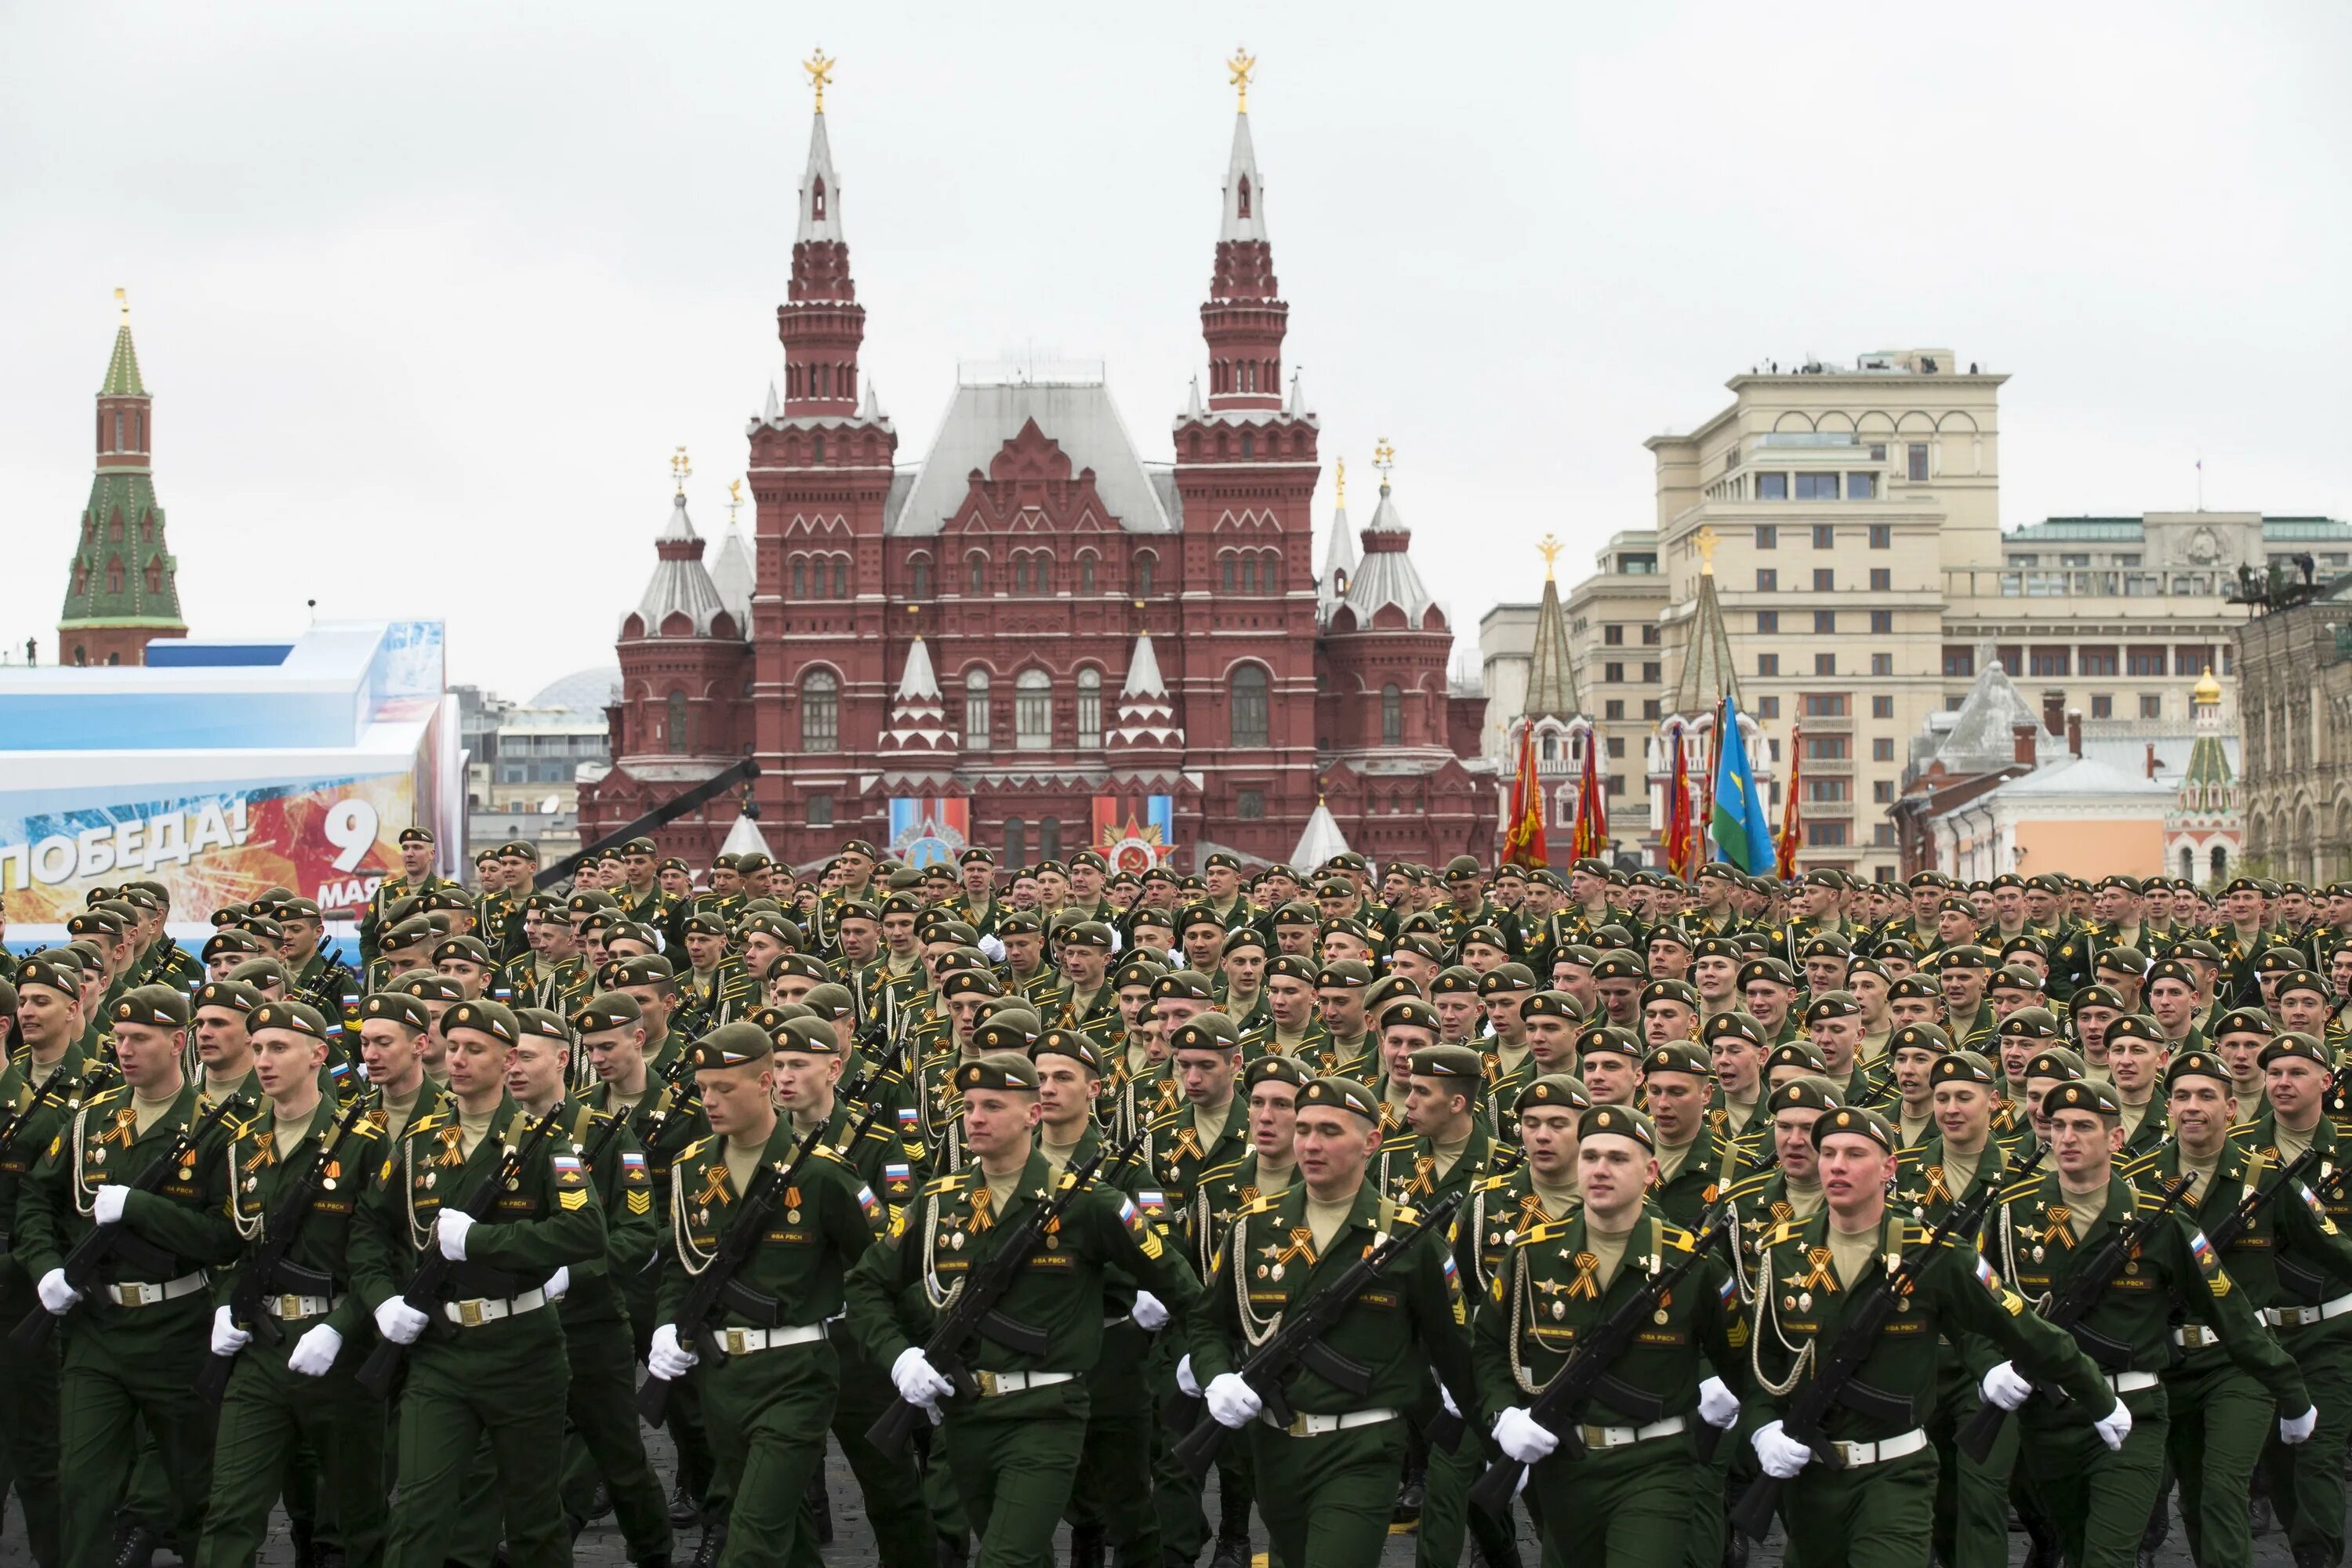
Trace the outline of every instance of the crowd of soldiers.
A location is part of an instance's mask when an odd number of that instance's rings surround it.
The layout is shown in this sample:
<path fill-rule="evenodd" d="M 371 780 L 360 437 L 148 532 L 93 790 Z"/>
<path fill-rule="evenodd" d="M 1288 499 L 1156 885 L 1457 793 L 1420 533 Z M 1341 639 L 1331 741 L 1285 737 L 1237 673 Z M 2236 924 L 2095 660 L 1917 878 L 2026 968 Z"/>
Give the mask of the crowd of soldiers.
<path fill-rule="evenodd" d="M 2352 887 L 2047 877 L 1870 883 L 1823 868 L 1782 884 L 1709 863 L 1690 880 L 1580 860 L 1569 870 L 1329 864 L 1116 875 L 1093 853 L 1006 873 L 982 847 L 917 869 L 852 841 L 814 877 L 751 855 L 694 869 L 637 838 L 546 885 L 527 843 L 484 851 L 472 889 L 436 876 L 433 836 L 414 827 L 360 924 L 357 971 L 335 956 L 320 907 L 285 889 L 215 911 L 199 959 L 168 937 L 169 891 L 151 881 L 94 890 L 58 946 L 0 963 L 1 1468 L 40 1567 L 252 1563 L 281 1506 L 305 1564 L 541 1568 L 607 1511 L 635 1563 L 813 1564 L 829 1533 L 828 1436 L 852 1471 L 886 1568 L 1050 1564 L 1063 1522 L 1081 1568 L 1247 1568 L 1253 1509 L 1282 1568 L 1364 1568 L 1407 1520 L 1423 1568 L 1516 1564 L 1522 1509 L 1553 1563 L 1717 1568 L 1778 1520 L 1793 1562 L 1996 1568 L 2018 1520 L 2035 1562 L 2132 1568 L 2179 1513 L 2200 1568 L 2243 1568 L 2260 1511 L 2308 1568 L 2340 1561 L 2352 1407 L 2352 1109 L 2340 1071 L 2352 1010 Z M 677 1487 L 666 1495 L 646 1456 L 648 1421 L 675 1444 Z"/>

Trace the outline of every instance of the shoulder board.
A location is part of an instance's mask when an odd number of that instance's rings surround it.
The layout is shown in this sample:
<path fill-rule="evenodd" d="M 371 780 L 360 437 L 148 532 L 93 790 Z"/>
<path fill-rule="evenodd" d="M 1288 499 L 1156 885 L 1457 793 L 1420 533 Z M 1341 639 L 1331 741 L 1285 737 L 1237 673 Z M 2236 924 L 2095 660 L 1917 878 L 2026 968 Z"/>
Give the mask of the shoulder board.
<path fill-rule="evenodd" d="M 363 1115 L 344 1135 L 356 1141 L 380 1141 L 384 1135 L 383 1130 Z"/>
<path fill-rule="evenodd" d="M 1724 1198 L 1741 1199 L 1761 1191 L 1777 1173 L 1777 1167 L 1738 1177 L 1719 1194 Z"/>
<path fill-rule="evenodd" d="M 1906 1248 L 1924 1245 L 1933 1233 L 1931 1226 L 1906 1221 L 1903 1226 L 1900 1245 Z M 1952 1247 L 1960 1244 L 1954 1238 L 1947 1236 L 1939 1245 L 1945 1247 Z"/>
<path fill-rule="evenodd" d="M 2152 1212 L 2163 1206 L 2163 1198 L 2158 1194 L 2141 1191 L 2137 1194 L 2138 1210 L 2142 1212 Z"/>
<path fill-rule="evenodd" d="M 126 1086 L 119 1082 L 86 1098 L 82 1104 L 85 1110 L 96 1108 L 127 1093 Z"/>
<path fill-rule="evenodd" d="M 962 1177 L 960 1173 L 939 1177 L 928 1182 L 922 1191 L 925 1196 L 942 1194 L 957 1190 L 962 1185 Z"/>
<path fill-rule="evenodd" d="M 821 1142 L 814 1151 L 814 1155 L 832 1162 L 847 1169 L 855 1169 L 840 1152 L 829 1144 Z"/>
<path fill-rule="evenodd" d="M 2003 1205 L 2032 1196 L 2038 1193 L 2042 1184 L 2042 1176 L 2038 1174 L 2011 1184 L 2001 1188 L 1996 1200 Z"/>
<path fill-rule="evenodd" d="M 1286 1194 L 1271 1194 L 1252 1200 L 1240 1210 L 1236 1217 L 1269 1212 L 1279 1205 Z"/>
<path fill-rule="evenodd" d="M 2228 1135 L 2233 1139 L 2242 1139 L 2251 1138 L 2259 1126 L 2259 1121 L 2248 1121 L 2233 1124 L 2230 1129 Z"/>
<path fill-rule="evenodd" d="M 714 1141 L 714 1137 L 708 1136 L 693 1142 L 681 1150 L 676 1159 L 676 1163 L 681 1164 L 689 1160 L 700 1158 L 703 1152 Z"/>
<path fill-rule="evenodd" d="M 1200 1173 L 1195 1181 L 1195 1186 L 1211 1181 L 1228 1177 L 1238 1171 L 1246 1156 L 1228 1160 L 1208 1168 Z"/>
<path fill-rule="evenodd" d="M 1512 1243 L 1515 1247 L 1545 1245 L 1566 1235 L 1571 1217 L 1544 1222 L 1515 1234 Z"/>
<path fill-rule="evenodd" d="M 1768 1247 L 1779 1245 L 1794 1240 L 1801 1234 L 1802 1226 L 1801 1223 L 1791 1220 L 1782 1222 L 1776 1226 L 1772 1232 L 1764 1238 L 1762 1245 Z"/>
<path fill-rule="evenodd" d="M 1512 1171 L 1481 1177 L 1474 1185 L 1474 1191 L 1484 1193 L 1500 1190 L 1509 1185 L 1516 1177 L 1516 1168 Z"/>
<path fill-rule="evenodd" d="M 1180 1102 L 1174 1106 L 1157 1111 L 1149 1120 L 1148 1126 L 1156 1129 L 1164 1124 L 1173 1124 L 1191 1121 L 1192 1108 L 1189 1102 Z"/>
<path fill-rule="evenodd" d="M 2128 1178 L 2147 1173 L 2156 1165 L 2161 1151 L 2149 1151 L 2123 1163 L 2117 1169 L 2117 1173 Z"/>
<path fill-rule="evenodd" d="M 1695 1237 L 1691 1232 L 1668 1224 L 1662 1228 L 1660 1240 L 1662 1245 L 1675 1251 L 1686 1253 L 1694 1250 Z"/>
<path fill-rule="evenodd" d="M 233 1116 L 226 1120 L 227 1134 L 232 1139 L 247 1138 L 266 1128 L 275 1126 L 268 1113 L 265 1112 L 241 1121 Z"/>

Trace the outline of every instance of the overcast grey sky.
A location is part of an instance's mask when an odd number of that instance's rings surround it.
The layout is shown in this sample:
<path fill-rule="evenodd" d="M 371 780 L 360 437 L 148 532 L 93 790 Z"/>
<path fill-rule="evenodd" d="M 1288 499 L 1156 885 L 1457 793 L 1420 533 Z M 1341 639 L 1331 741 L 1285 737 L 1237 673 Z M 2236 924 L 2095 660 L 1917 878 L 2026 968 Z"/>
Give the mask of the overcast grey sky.
<path fill-rule="evenodd" d="M 2352 516 L 2346 258 L 2352 253 L 2352 9 L 2340 5 L 454 5 L 8 6 L 0 17 L 0 501 L 16 564 L 0 637 L 40 637 L 46 661 L 89 465 L 89 411 L 124 286 L 156 412 L 157 472 L 190 624 L 205 636 L 296 629 L 306 614 L 446 617 L 454 674 L 516 695 L 601 661 L 652 566 L 674 444 L 691 449 L 693 516 L 714 541 L 772 371 L 811 102 L 797 62 L 819 44 L 841 61 L 826 106 L 867 335 L 863 362 L 917 462 L 965 360 L 1016 350 L 1103 360 L 1128 426 L 1153 460 L 1203 352 L 1197 329 L 1234 109 L 1221 60 L 1243 41 L 1261 61 L 1251 105 L 1276 264 L 1324 448 L 1368 480 L 1372 443 L 1389 436 L 1419 566 L 1466 638 L 1496 599 L 1532 596 L 1546 530 L 1568 539 L 1577 575 L 1609 535 L 1654 516 L 1647 435 L 1706 418 L 1751 362 L 1933 344 L 2004 373 L 2003 521 L 2192 506 L 2201 455 L 2208 506 Z"/>

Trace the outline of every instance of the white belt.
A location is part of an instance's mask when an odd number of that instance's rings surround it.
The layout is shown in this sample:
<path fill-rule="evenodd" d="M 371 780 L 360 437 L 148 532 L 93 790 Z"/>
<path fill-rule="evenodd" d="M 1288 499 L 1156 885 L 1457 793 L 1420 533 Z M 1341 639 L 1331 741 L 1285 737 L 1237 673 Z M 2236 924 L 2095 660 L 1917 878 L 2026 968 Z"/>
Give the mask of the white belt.
<path fill-rule="evenodd" d="M 1641 1426 L 1584 1426 L 1578 1427 L 1578 1432 L 1585 1447 L 1591 1449 L 1610 1449 L 1684 1432 L 1688 1427 L 1685 1416 L 1676 1415 Z"/>
<path fill-rule="evenodd" d="M 1927 1448 L 1928 1442 L 1927 1435 L 1921 1428 L 1873 1443 L 1832 1440 L 1830 1446 L 1837 1451 L 1846 1468 L 1864 1467 L 1905 1458 Z"/>
<path fill-rule="evenodd" d="M 1365 1410 L 1331 1415 L 1297 1414 L 1288 1424 L 1280 1424 L 1262 1413 L 1260 1420 L 1292 1436 L 1313 1436 L 1372 1426 L 1397 1419 L 1401 1413 L 1395 1408 L 1379 1407 Z"/>
<path fill-rule="evenodd" d="M 267 1298 L 262 1303 L 262 1310 L 268 1315 L 282 1321 L 299 1321 L 325 1316 L 341 1301 L 341 1298 L 288 1294 Z"/>
<path fill-rule="evenodd" d="M 2352 1294 L 2347 1294 L 2316 1306 L 2300 1307 L 2280 1307 L 2266 1309 L 2263 1315 L 2272 1325 L 2277 1327 L 2293 1327 L 2308 1326 L 2352 1312 Z"/>
<path fill-rule="evenodd" d="M 732 1357 L 779 1348 L 816 1342 L 825 1338 L 825 1330 L 822 1323 L 766 1329 L 730 1327 L 714 1330 L 714 1336 L 724 1354 Z"/>
<path fill-rule="evenodd" d="M 1107 1329 L 1113 1328 L 1126 1324 L 1132 1321 L 1132 1313 L 1125 1315 L 1103 1318 L 1103 1327 Z"/>
<path fill-rule="evenodd" d="M 2171 1331 L 2171 1340 L 2174 1344 L 2184 1349 L 2195 1350 L 2220 1344 L 2223 1342 L 2217 1331 L 2202 1324 L 2189 1323 L 2174 1328 Z"/>
<path fill-rule="evenodd" d="M 105 1297 L 118 1306 L 134 1308 L 161 1303 L 186 1297 L 205 1289 L 210 1282 L 203 1269 L 163 1283 L 125 1282 L 103 1286 Z"/>
<path fill-rule="evenodd" d="M 2119 1394 L 2147 1390 L 2158 1386 L 2159 1383 L 2158 1375 L 2154 1372 L 2134 1371 L 2106 1375 L 2105 1380 L 2114 1393 Z"/>
<path fill-rule="evenodd" d="M 1035 1372 L 1024 1373 L 977 1372 L 972 1374 L 981 1398 L 995 1397 L 1073 1381 L 1076 1374 L 1065 1372 Z"/>
<path fill-rule="evenodd" d="M 543 1289 L 535 1289 L 509 1299 L 469 1299 L 442 1303 L 443 1315 L 451 1322 L 462 1327 L 473 1327 L 536 1310 L 548 1303 Z"/>

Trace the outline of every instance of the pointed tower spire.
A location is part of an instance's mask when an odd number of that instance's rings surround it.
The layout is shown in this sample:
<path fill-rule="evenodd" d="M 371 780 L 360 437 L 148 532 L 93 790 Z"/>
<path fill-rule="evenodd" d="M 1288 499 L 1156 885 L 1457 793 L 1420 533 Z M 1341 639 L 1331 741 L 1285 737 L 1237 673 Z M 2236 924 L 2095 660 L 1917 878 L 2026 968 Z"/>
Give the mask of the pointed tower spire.
<path fill-rule="evenodd" d="M 1391 606 L 1402 611 L 1409 626 L 1420 628 L 1434 603 L 1409 554 L 1412 532 L 1393 501 L 1390 481 L 1394 449 L 1383 437 L 1376 447 L 1375 467 L 1381 476 L 1380 499 L 1371 521 L 1359 534 L 1364 558 L 1349 580 L 1343 604 L 1354 612 L 1356 628 L 1370 627 L 1377 612 Z"/>
<path fill-rule="evenodd" d="M 1702 528 L 1696 541 L 1701 558 L 1701 573 L 1692 622 L 1670 713 L 1695 718 L 1713 711 L 1727 694 L 1738 700 L 1738 679 L 1727 629 L 1717 593 L 1712 563 L 1717 542 L 1711 529 Z"/>
<path fill-rule="evenodd" d="M 156 503 L 151 467 L 152 397 L 144 385 L 133 344 L 125 290 L 114 290 L 121 316 L 98 397 L 93 485 L 82 518 L 58 627 L 58 660 L 66 665 L 139 665 L 150 639 L 186 635 L 176 592 L 176 563 L 165 542 L 163 510 Z"/>
<path fill-rule="evenodd" d="M 1143 758 L 1137 753 L 1181 753 L 1185 735 L 1176 718 L 1173 701 L 1161 673 L 1150 633 L 1142 632 L 1137 637 L 1117 707 L 1114 722 L 1106 739 L 1107 749 L 1123 754 L 1123 765 L 1132 767 Z"/>
<path fill-rule="evenodd" d="M 835 64 L 820 50 L 803 64 L 817 97 L 800 193 L 789 300 L 778 309 L 779 333 L 787 355 L 783 415 L 788 418 L 852 416 L 858 404 L 858 354 L 863 336 L 865 311 L 856 302 L 841 216 L 841 182 L 832 158 L 822 100 Z"/>
<path fill-rule="evenodd" d="M 887 727 L 881 737 L 880 750 L 888 753 L 939 758 L 950 757 L 956 749 L 956 738 L 948 728 L 944 698 L 924 638 L 919 635 L 913 640 L 892 701 Z"/>
<path fill-rule="evenodd" d="M 1256 61 L 1239 48 L 1227 65 L 1240 99 L 1221 201 L 1220 226 L 1209 299 L 1202 307 L 1202 322 L 1211 363 L 1210 411 L 1280 410 L 1283 384 L 1281 353 L 1288 312 L 1273 269 L 1265 214 L 1265 182 L 1255 155 L 1245 97 Z"/>
<path fill-rule="evenodd" d="M 751 554 L 740 530 L 737 515 L 743 503 L 741 479 L 730 481 L 728 531 L 711 567 L 711 577 L 723 604 L 740 629 L 748 629 L 751 624 L 751 606 L 755 586 L 755 575 Z"/>
<path fill-rule="evenodd" d="M 733 616 L 704 562 L 705 542 L 691 523 L 682 484 L 690 473 L 682 447 L 669 459 L 677 489 L 671 509 L 656 538 L 657 563 L 637 608 L 624 621 L 623 640 L 656 637 L 712 638 L 720 616 Z M 733 636 L 746 636 L 746 627 L 737 623 Z"/>
<path fill-rule="evenodd" d="M 1528 684 L 1522 709 L 1523 719 L 1552 718 L 1566 721 L 1580 716 L 1580 703 L 1571 661 L 1566 622 L 1557 586 L 1554 563 L 1563 548 L 1555 536 L 1547 535 L 1538 547 L 1546 563 L 1547 574 L 1536 623 Z"/>
<path fill-rule="evenodd" d="M 1332 613 L 1347 595 L 1349 582 L 1355 573 L 1358 560 L 1355 531 L 1349 525 L 1346 508 L 1344 457 L 1335 462 L 1335 503 L 1326 548 L 1323 571 L 1318 581 L 1318 617 L 1327 625 Z"/>

